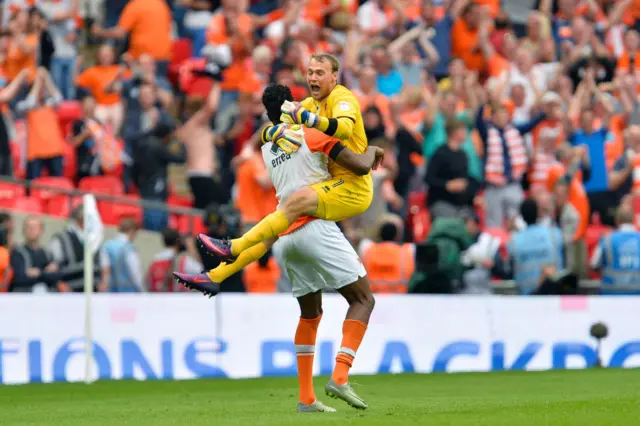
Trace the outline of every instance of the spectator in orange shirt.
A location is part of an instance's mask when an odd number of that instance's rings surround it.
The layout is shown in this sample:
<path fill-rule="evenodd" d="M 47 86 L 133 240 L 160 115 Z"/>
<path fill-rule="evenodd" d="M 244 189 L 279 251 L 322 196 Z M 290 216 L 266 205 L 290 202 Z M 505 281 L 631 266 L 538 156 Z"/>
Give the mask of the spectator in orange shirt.
<path fill-rule="evenodd" d="M 252 41 L 254 28 L 254 21 L 253 16 L 247 13 L 242 6 L 242 2 L 235 0 L 223 0 L 221 3 L 221 12 L 214 14 L 208 26 L 207 33 L 207 44 L 216 45 L 227 44 L 232 36 L 238 35 L 243 39 L 247 41 Z"/>
<path fill-rule="evenodd" d="M 556 163 L 549 173 L 549 180 L 553 187 L 560 225 L 563 235 L 563 242 L 566 248 L 568 269 L 586 279 L 587 271 L 587 248 L 585 240 L 585 236 L 589 221 L 590 208 L 588 199 L 582 181 L 582 172 L 587 151 L 584 147 L 575 148 L 571 157 L 567 158 L 564 165 Z"/>
<path fill-rule="evenodd" d="M 307 88 L 296 80 L 296 73 L 299 71 L 294 67 L 287 64 L 282 64 L 274 74 L 274 83 L 290 87 L 294 101 L 301 101 L 308 96 L 308 92 Z"/>
<path fill-rule="evenodd" d="M 342 0 L 308 0 L 300 3 L 304 3 L 304 7 L 301 18 L 318 26 L 323 26 L 325 22 L 326 16 L 340 9 L 344 3 Z"/>
<path fill-rule="evenodd" d="M 359 88 L 353 91 L 360 105 L 361 111 L 365 111 L 371 107 L 375 107 L 382 116 L 386 128 L 390 131 L 393 126 L 390 111 L 390 104 L 389 99 L 378 91 L 376 86 L 377 74 L 373 68 L 369 67 L 365 67 L 359 74 Z M 382 137 L 385 135 L 379 135 Z"/>
<path fill-rule="evenodd" d="M 302 72 L 301 62 L 302 54 L 302 47 L 300 42 L 294 39 L 286 39 L 281 46 L 281 55 L 274 61 L 273 66 L 272 75 L 276 75 L 281 69 L 287 66 L 291 67 L 294 72 L 294 79 L 296 84 L 306 83 L 304 74 Z"/>
<path fill-rule="evenodd" d="M 479 42 L 479 25 L 483 17 L 483 12 L 481 8 L 474 3 L 470 3 L 464 9 L 460 18 L 455 22 L 451 32 L 452 49 L 451 50 L 452 55 L 463 59 L 467 68 L 480 73 L 484 70 L 485 63 Z"/>
<path fill-rule="evenodd" d="M 171 56 L 172 45 L 171 36 L 172 16 L 166 0 L 131 0 L 124 9 L 117 26 L 109 29 L 104 29 L 97 25 L 93 25 L 92 32 L 94 36 L 111 39 L 123 39 L 128 33 L 130 40 L 130 46 L 129 53 L 136 59 L 145 53 L 151 55 L 157 62 L 157 74 L 166 77 Z"/>
<path fill-rule="evenodd" d="M 13 16 L 9 23 L 8 28 L 11 35 L 11 42 L 5 59 L 4 68 L 6 76 L 9 81 L 13 80 L 23 68 L 29 69 L 29 82 L 34 81 L 36 70 L 36 58 L 38 46 L 38 38 L 36 34 L 28 34 L 29 16 L 27 10 L 22 10 Z"/>
<path fill-rule="evenodd" d="M 44 167 L 47 167 L 50 176 L 63 176 L 63 157 L 65 143 L 54 107 L 64 100 L 46 69 L 40 68 L 33 86 L 26 99 L 17 104 L 16 111 L 26 114 L 27 130 L 27 179 L 35 179 L 41 176 Z"/>
<path fill-rule="evenodd" d="M 304 51 L 302 63 L 307 63 L 313 54 L 322 53 L 332 53 L 332 47 L 323 37 L 322 28 L 312 22 L 304 22 L 304 21 L 298 24 L 297 39 L 301 41 Z"/>
<path fill-rule="evenodd" d="M 251 75 L 246 84 L 241 86 L 240 90 L 244 92 L 262 93 L 262 92 L 270 80 L 272 67 L 273 66 L 274 56 L 270 49 L 265 46 L 258 46 L 253 50 L 251 60 L 252 64 L 251 69 Z"/>
<path fill-rule="evenodd" d="M 107 44 L 103 44 L 100 48 L 97 55 L 97 64 L 87 69 L 77 77 L 76 82 L 77 86 L 86 90 L 96 99 L 96 104 L 95 115 L 103 124 L 111 127 L 111 131 L 116 135 L 119 131 L 123 121 L 124 110 L 119 93 L 109 92 L 107 89 L 111 82 L 117 79 L 123 72 L 119 66 L 115 64 L 115 55 L 113 47 Z"/>
<path fill-rule="evenodd" d="M 640 36 L 638 32 L 632 29 L 627 31 L 624 36 L 624 51 L 618 60 L 617 65 L 617 69 L 619 73 L 628 74 L 632 74 L 640 72 Z"/>
<path fill-rule="evenodd" d="M 274 209 L 277 205 L 274 188 L 258 147 L 262 144 L 258 138 L 259 145 L 254 144 L 247 146 L 237 161 L 242 161 L 238 166 L 236 174 L 237 196 L 235 206 L 238 210 L 245 230 L 251 228 Z"/>
<path fill-rule="evenodd" d="M 266 254 L 257 261 L 252 263 L 244 268 L 243 279 L 246 291 L 250 293 L 277 293 L 277 282 L 280 277 L 280 269 L 277 264 L 276 260 L 272 255 L 271 249 Z"/>
<path fill-rule="evenodd" d="M 501 0 L 473 0 L 474 3 L 486 9 L 486 10 L 492 18 L 496 18 L 501 10 Z"/>

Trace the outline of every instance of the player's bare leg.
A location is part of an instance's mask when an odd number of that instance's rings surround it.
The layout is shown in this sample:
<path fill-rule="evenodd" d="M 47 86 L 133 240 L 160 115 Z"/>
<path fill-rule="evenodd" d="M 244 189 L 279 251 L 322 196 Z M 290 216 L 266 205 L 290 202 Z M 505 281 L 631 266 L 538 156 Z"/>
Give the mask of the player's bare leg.
<path fill-rule="evenodd" d="M 343 336 L 341 345 L 336 358 L 336 364 L 331 378 L 325 388 L 326 393 L 331 397 L 341 399 L 353 407 L 359 409 L 369 408 L 364 400 L 358 396 L 349 383 L 348 374 L 359 347 L 365 334 L 370 316 L 376 303 L 371 291 L 367 277 L 363 277 L 353 284 L 343 287 L 337 291 L 348 301 L 349 307 L 343 326 Z"/>
<path fill-rule="evenodd" d="M 257 244 L 242 252 L 234 262 L 230 263 L 226 263 L 222 262 L 219 266 L 209 271 L 194 275 L 189 274 L 177 273 L 173 274 L 177 281 L 188 289 L 199 291 L 211 297 L 216 295 L 219 291 L 219 285 L 230 276 L 238 272 L 248 265 L 264 256 L 277 240 L 277 237 L 269 239 L 264 242 Z"/>
<path fill-rule="evenodd" d="M 296 350 L 299 388 L 299 400 L 297 407 L 297 412 L 335 412 L 336 410 L 325 405 L 316 399 L 315 393 L 313 387 L 313 365 L 317 330 L 322 316 L 322 294 L 319 290 L 318 292 L 308 294 L 298 298 L 301 314 L 295 336 L 294 342 Z"/>
<path fill-rule="evenodd" d="M 299 217 L 305 215 L 315 215 L 318 208 L 319 198 L 317 193 L 310 187 L 305 187 L 295 192 L 274 212 L 267 216 L 240 238 L 231 240 L 214 239 L 203 234 L 198 235 L 198 241 L 208 253 L 220 257 L 223 261 L 230 262 L 234 260 L 236 256 L 248 249 L 268 239 L 276 237 L 283 232 Z"/>

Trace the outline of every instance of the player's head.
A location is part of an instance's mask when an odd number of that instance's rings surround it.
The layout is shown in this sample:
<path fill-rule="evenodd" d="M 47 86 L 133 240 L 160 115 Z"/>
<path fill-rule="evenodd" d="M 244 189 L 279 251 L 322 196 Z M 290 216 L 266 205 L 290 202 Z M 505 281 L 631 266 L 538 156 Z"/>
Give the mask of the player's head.
<path fill-rule="evenodd" d="M 268 86 L 264 91 L 262 97 L 262 101 L 269 119 L 274 124 L 280 124 L 281 106 L 286 101 L 293 101 L 293 97 L 290 88 L 283 85 L 277 84 Z"/>
<path fill-rule="evenodd" d="M 339 68 L 339 61 L 332 55 L 324 53 L 312 55 L 308 65 L 307 74 L 307 82 L 312 98 L 319 101 L 324 100 L 331 92 L 337 83 Z"/>

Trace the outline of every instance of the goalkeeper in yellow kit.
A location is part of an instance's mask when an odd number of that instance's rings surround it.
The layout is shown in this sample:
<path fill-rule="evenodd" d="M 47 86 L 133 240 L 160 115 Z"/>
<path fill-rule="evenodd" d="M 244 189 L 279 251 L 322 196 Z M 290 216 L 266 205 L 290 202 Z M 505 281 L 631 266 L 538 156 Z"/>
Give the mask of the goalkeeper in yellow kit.
<path fill-rule="evenodd" d="M 230 241 L 214 239 L 202 234 L 197 238 L 207 251 L 228 262 L 232 261 L 244 251 L 243 258 L 257 260 L 268 250 L 266 245 L 260 243 L 271 239 L 286 231 L 297 218 L 306 215 L 337 222 L 364 213 L 373 199 L 372 175 L 358 176 L 332 161 L 328 166 L 332 179 L 300 190 L 288 197 L 287 201 L 241 237 Z M 311 96 L 300 104 L 285 102 L 281 108 L 283 124 L 266 127 L 262 132 L 263 142 L 275 141 L 285 153 L 293 153 L 300 147 L 295 138 L 287 137 L 287 124 L 300 124 L 317 129 L 330 136 L 340 139 L 342 144 L 358 155 L 367 151 L 368 144 L 359 104 L 351 91 L 337 83 L 340 62 L 330 54 L 318 54 L 311 57 L 307 72 L 307 81 Z M 243 265 L 230 263 L 211 279 L 218 283 L 240 270 Z"/>

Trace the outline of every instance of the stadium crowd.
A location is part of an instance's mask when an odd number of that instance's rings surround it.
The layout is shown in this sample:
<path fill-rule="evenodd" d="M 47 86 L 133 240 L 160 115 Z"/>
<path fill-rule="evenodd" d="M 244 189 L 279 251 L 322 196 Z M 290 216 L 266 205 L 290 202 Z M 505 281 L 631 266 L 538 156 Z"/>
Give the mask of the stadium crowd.
<path fill-rule="evenodd" d="M 289 85 L 297 101 L 306 98 L 305 65 L 313 53 L 329 52 L 341 60 L 340 83 L 353 90 L 359 101 L 368 140 L 386 150 L 383 167 L 373 172 L 375 195 L 369 211 L 340 225 L 358 250 L 376 292 L 490 292 L 490 278 L 514 279 L 520 293 L 562 291 L 552 285 L 560 270 L 580 278 L 603 276 L 605 284 L 640 284 L 640 235 L 634 228 L 635 193 L 640 185 L 640 34 L 640 3 L 636 0 L 303 0 L 106 0 L 99 2 L 72 0 L 3 0 L 0 41 L 3 117 L 0 121 L 0 174 L 22 178 L 63 177 L 81 190 L 96 190 L 89 182 L 95 176 L 116 176 L 118 190 L 107 193 L 171 204 L 176 202 L 168 172 L 170 163 L 184 166 L 193 199 L 176 203 L 206 210 L 223 224 L 217 231 L 246 230 L 276 208 L 277 202 L 259 150 L 259 131 L 265 119 L 260 97 L 268 83 Z M 111 278 L 98 274 L 98 289 L 174 290 L 166 277 L 168 268 L 203 268 L 192 240 L 169 228 L 169 213 L 148 207 L 142 216 L 143 228 L 163 232 L 167 250 L 158 255 L 155 285 L 148 284 L 133 255 L 122 265 L 123 246 L 129 250 L 138 225 L 124 215 L 113 218 L 121 232 L 116 242 L 106 243 L 96 273 L 111 265 Z M 52 273 L 48 288 L 75 289 L 73 279 L 59 279 L 58 269 L 72 264 L 69 249 L 76 240 L 54 239 L 34 266 L 15 247 L 11 254 L 14 280 L 9 289 L 31 288 L 41 274 Z M 261 292 L 286 291 L 286 277 L 279 271 L 277 250 L 244 270 L 244 282 L 227 287 Z M 210 60 L 226 66 L 218 82 L 200 72 Z M 204 110 L 207 126 L 193 129 L 188 120 Z M 27 248 L 37 226 L 35 219 L 24 226 Z M 210 101 L 217 87 L 222 91 L 213 106 Z M 127 286 L 109 284 L 109 279 L 131 284 Z M 177 262 L 176 253 L 183 253 L 185 262 Z"/>

